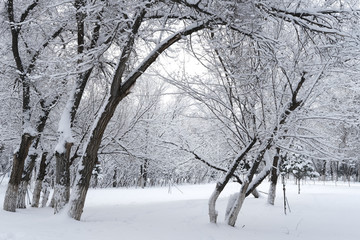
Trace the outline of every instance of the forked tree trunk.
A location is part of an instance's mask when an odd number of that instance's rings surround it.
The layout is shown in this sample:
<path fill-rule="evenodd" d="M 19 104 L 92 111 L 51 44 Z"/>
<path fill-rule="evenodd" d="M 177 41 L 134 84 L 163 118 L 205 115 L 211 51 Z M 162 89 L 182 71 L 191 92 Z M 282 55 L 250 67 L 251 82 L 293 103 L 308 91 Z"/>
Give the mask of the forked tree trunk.
<path fill-rule="evenodd" d="M 29 149 L 31 145 L 33 138 L 34 137 L 29 134 L 26 133 L 22 135 L 22 137 L 21 142 L 18 151 L 14 154 L 13 159 L 13 167 L 11 173 L 10 178 L 5 196 L 3 207 L 5 211 L 15 212 L 16 211 L 16 207 L 19 187 L 24 167 L 25 160 L 28 154 Z"/>
<path fill-rule="evenodd" d="M 70 195 L 70 154 L 73 143 L 65 143 L 65 151 L 61 153 L 57 152 L 55 153 L 56 163 L 56 182 L 54 190 L 54 212 L 55 214 L 59 212 L 69 201 Z"/>
<path fill-rule="evenodd" d="M 267 150 L 271 148 L 271 143 L 268 143 L 266 147 L 262 150 L 260 152 L 250 169 L 247 175 L 246 176 L 236 200 L 233 204 L 233 206 L 228 206 L 227 209 L 229 209 L 229 213 L 226 217 L 226 221 L 228 225 L 233 226 L 235 225 L 237 218 L 238 215 L 245 199 L 248 193 L 248 189 L 251 182 L 259 166 L 262 161 Z"/>
<path fill-rule="evenodd" d="M 45 177 L 46 173 L 46 169 L 47 165 L 46 161 L 48 152 L 43 152 L 41 158 L 40 164 L 39 171 L 35 184 L 32 201 L 32 207 L 37 207 L 39 206 L 40 198 L 42 187 L 42 183 Z"/>
<path fill-rule="evenodd" d="M 216 210 L 216 202 L 221 193 L 233 175 L 235 171 L 240 163 L 245 157 L 248 152 L 252 149 L 257 140 L 255 137 L 250 144 L 240 153 L 234 161 L 228 172 L 226 174 L 222 180 L 217 183 L 215 189 L 210 198 L 209 201 L 208 205 L 209 205 L 208 211 L 209 217 L 211 223 L 216 223 L 218 214 Z"/>
<path fill-rule="evenodd" d="M 278 132 L 280 127 L 285 123 L 289 115 L 300 106 L 302 101 L 298 101 L 297 98 L 298 93 L 306 79 L 305 78 L 305 73 L 303 73 L 300 80 L 292 94 L 291 102 L 281 115 L 280 119 L 279 124 L 274 127 L 271 137 L 267 139 L 263 146 L 264 146 L 259 152 L 257 157 L 255 161 L 250 169 L 242 186 L 239 194 L 237 199 L 232 207 L 229 206 L 228 209 L 230 209 L 229 214 L 226 219 L 228 225 L 233 226 L 235 225 L 237 218 L 246 196 L 249 192 L 248 189 L 251 182 L 260 164 L 263 159 L 266 152 L 268 150 L 274 145 L 274 138 Z M 255 186 L 263 180 L 258 180 L 257 183 L 252 184 L 252 186 Z M 266 175 L 267 172 L 265 171 L 262 177 Z"/>
<path fill-rule="evenodd" d="M 246 179 L 241 187 L 240 192 L 237 196 L 237 197 L 236 201 L 234 201 L 232 206 L 228 206 L 227 208 L 229 209 L 228 215 L 226 217 L 226 221 L 228 225 L 233 226 L 235 225 L 237 219 L 238 213 L 239 213 L 244 201 L 246 197 L 246 195 L 247 189 L 249 185 L 249 181 L 247 180 Z"/>

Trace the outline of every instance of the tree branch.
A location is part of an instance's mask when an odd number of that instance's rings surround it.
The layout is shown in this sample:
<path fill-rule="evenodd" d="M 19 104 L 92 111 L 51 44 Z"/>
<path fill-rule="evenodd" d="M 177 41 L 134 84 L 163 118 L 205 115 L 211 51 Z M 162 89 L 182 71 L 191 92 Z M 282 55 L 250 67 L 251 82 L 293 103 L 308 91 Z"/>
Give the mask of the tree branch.
<path fill-rule="evenodd" d="M 225 172 L 225 174 L 228 170 L 221 168 L 217 166 L 213 165 L 207 161 L 202 158 L 197 154 L 193 151 L 186 149 L 172 142 L 162 141 L 165 143 L 173 145 L 177 147 L 181 150 L 192 154 L 195 158 L 196 159 L 204 163 L 205 164 L 209 167 L 218 171 Z M 233 172 L 232 176 L 237 179 L 235 180 L 240 184 L 242 184 L 242 182 L 239 176 L 238 176 L 234 173 Z"/>
<path fill-rule="evenodd" d="M 37 5 L 39 1 L 40 0 L 36 0 L 31 4 L 30 4 L 21 16 L 20 19 L 20 23 L 24 22 L 28 15 L 29 15 L 30 11 L 32 11 Z"/>
<path fill-rule="evenodd" d="M 193 24 L 187 28 L 172 35 L 160 43 L 143 61 L 140 65 L 129 74 L 124 82 L 118 90 L 119 91 L 118 96 L 125 97 L 138 78 L 143 74 L 152 63 L 156 61 L 160 54 L 164 52 L 164 51 L 184 37 L 201 30 L 207 27 L 210 21 L 201 21 L 203 22 Z"/>

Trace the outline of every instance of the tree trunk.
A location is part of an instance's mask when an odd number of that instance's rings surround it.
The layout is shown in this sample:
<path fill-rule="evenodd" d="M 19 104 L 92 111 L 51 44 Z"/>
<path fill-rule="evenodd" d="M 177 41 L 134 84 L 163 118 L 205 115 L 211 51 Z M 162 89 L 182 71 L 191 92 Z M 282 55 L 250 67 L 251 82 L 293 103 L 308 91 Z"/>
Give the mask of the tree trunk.
<path fill-rule="evenodd" d="M 211 224 L 212 223 L 216 223 L 218 214 L 216 210 L 216 202 L 221 193 L 227 184 L 229 180 L 230 180 L 241 161 L 243 160 L 246 155 L 252 148 L 258 139 L 254 138 L 250 144 L 240 153 L 234 161 L 232 165 L 222 180 L 217 183 L 215 189 L 210 198 L 209 201 L 208 206 L 209 204 L 208 212 Z"/>
<path fill-rule="evenodd" d="M 274 205 L 276 194 L 276 188 L 278 179 L 280 160 L 279 162 L 280 156 L 279 158 L 280 149 L 278 148 L 276 148 L 276 154 L 274 157 L 271 171 L 270 182 L 269 192 L 268 197 L 268 201 L 267 201 L 270 205 Z"/>
<path fill-rule="evenodd" d="M 286 211 L 287 200 L 286 195 L 286 190 L 285 177 L 286 176 L 282 175 L 282 179 L 283 191 L 283 202 L 284 212 L 285 216 L 287 214 Z"/>
<path fill-rule="evenodd" d="M 143 164 L 141 164 L 140 169 L 140 178 L 139 185 L 141 188 L 145 188 L 147 183 L 147 177 L 148 161 L 149 160 L 145 159 Z"/>
<path fill-rule="evenodd" d="M 42 180 L 36 180 L 34 190 L 33 192 L 32 205 L 30 206 L 38 208 L 37 207 L 39 206 L 40 197 L 42 188 Z"/>
<path fill-rule="evenodd" d="M 71 201 L 71 207 L 69 213 L 71 217 L 77 220 L 80 220 L 83 210 L 85 202 L 87 191 L 89 187 L 91 176 L 96 163 L 98 150 L 101 143 L 102 137 L 107 125 L 112 117 L 114 113 L 119 102 L 119 99 L 114 97 L 110 96 L 104 107 L 103 111 L 101 111 L 98 120 L 94 123 L 95 127 L 91 133 L 90 138 L 86 147 L 85 153 L 81 159 L 81 165 L 78 173 L 76 186 L 75 187 L 73 197 Z"/>
<path fill-rule="evenodd" d="M 26 208 L 26 199 L 27 189 L 29 185 L 29 181 L 22 180 L 19 185 L 18 195 L 17 200 L 17 208 L 23 209 Z"/>
<path fill-rule="evenodd" d="M 209 200 L 209 204 L 208 202 L 209 207 L 208 212 L 211 224 L 212 223 L 216 223 L 217 221 L 218 211 L 217 213 L 216 206 L 216 202 L 221 193 L 224 188 L 226 184 L 227 183 L 221 182 L 223 183 L 219 182 L 216 185 L 216 187 Z"/>
<path fill-rule="evenodd" d="M 47 152 L 43 152 L 41 158 L 40 164 L 39 171 L 35 184 L 32 201 L 32 207 L 38 207 L 39 205 L 40 198 L 42 187 L 42 183 L 44 179 L 46 174 L 46 170 L 47 164 L 46 162 L 47 158 Z"/>
<path fill-rule="evenodd" d="M 238 215 L 245 199 L 247 195 L 248 193 L 249 195 L 248 189 L 251 182 L 259 166 L 263 159 L 266 152 L 270 147 L 271 145 L 271 141 L 269 141 L 269 142 L 259 153 L 257 157 L 246 176 L 237 198 L 235 202 L 234 201 L 233 206 L 229 206 L 226 208 L 230 209 L 228 216 L 226 216 L 226 221 L 228 225 L 233 226 L 235 225 L 237 218 Z"/>
<path fill-rule="evenodd" d="M 19 184 L 19 189 L 17 201 L 17 208 L 26 208 L 26 201 L 27 189 L 29 185 L 31 178 L 32 172 L 34 168 L 37 156 L 39 156 L 35 153 L 29 155 L 27 163 L 25 168 L 24 169 L 23 174 L 20 185 Z"/>
<path fill-rule="evenodd" d="M 115 188 L 116 188 L 118 184 L 117 181 L 117 170 L 115 167 L 114 171 L 113 180 L 112 186 Z"/>
<path fill-rule="evenodd" d="M 18 194 L 19 186 L 21 179 L 24 167 L 25 160 L 28 154 L 29 149 L 31 145 L 33 138 L 34 137 L 26 133 L 22 135 L 22 137 L 21 142 L 18 151 L 14 154 L 13 159 L 13 166 L 10 177 L 7 190 L 5 196 L 3 207 L 5 211 L 15 212 L 16 208 Z"/>
<path fill-rule="evenodd" d="M 228 206 L 229 212 L 227 216 L 226 217 L 226 221 L 228 225 L 233 226 L 235 225 L 237 219 L 238 213 L 239 213 L 245 199 L 248 186 L 249 186 L 249 182 L 247 179 L 243 184 L 235 202 L 234 202 L 232 207 Z"/>
<path fill-rule="evenodd" d="M 326 162 L 328 161 L 324 160 L 323 162 L 322 171 L 322 179 L 325 183 L 326 177 Z"/>
<path fill-rule="evenodd" d="M 43 196 L 42 200 L 41 207 L 46 207 L 49 197 L 50 193 L 49 188 L 49 186 L 45 186 L 42 191 L 43 191 Z"/>
<path fill-rule="evenodd" d="M 61 153 L 57 152 L 55 153 L 56 163 L 56 181 L 54 191 L 54 212 L 55 214 L 59 212 L 69 201 L 70 195 L 70 154 L 73 143 L 67 143 L 66 141 L 65 146 L 65 151 Z"/>
<path fill-rule="evenodd" d="M 27 190 L 29 183 L 29 181 L 22 180 L 19 185 L 18 195 L 17 200 L 17 208 L 24 209 L 26 208 L 26 200 Z"/>

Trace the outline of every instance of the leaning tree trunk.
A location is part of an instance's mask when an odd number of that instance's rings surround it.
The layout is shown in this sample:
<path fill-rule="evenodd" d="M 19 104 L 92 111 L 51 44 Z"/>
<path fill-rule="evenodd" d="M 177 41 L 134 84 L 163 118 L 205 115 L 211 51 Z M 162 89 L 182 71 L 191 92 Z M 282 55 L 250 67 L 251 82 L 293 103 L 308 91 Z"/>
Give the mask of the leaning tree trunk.
<path fill-rule="evenodd" d="M 250 183 L 249 180 L 245 180 L 241 188 L 240 192 L 237 196 L 237 198 L 233 205 L 234 206 L 228 206 L 229 212 L 227 216 L 226 217 L 226 221 L 228 225 L 233 226 L 235 225 L 238 214 L 242 206 L 246 196 L 247 189 Z"/>
<path fill-rule="evenodd" d="M 208 203 L 209 207 L 208 212 L 211 224 L 212 223 L 216 223 L 218 214 L 216 210 L 216 202 L 221 193 L 233 175 L 235 171 L 240 163 L 245 157 L 248 152 L 252 149 L 257 140 L 256 138 L 253 138 L 252 142 L 237 156 L 232 165 L 228 171 L 223 179 L 217 183 L 215 189 L 210 198 Z"/>
<path fill-rule="evenodd" d="M 47 161 L 46 162 L 48 152 L 43 152 L 41 158 L 40 164 L 39 171 L 35 184 L 34 190 L 33 192 L 32 205 L 30 206 L 34 207 L 38 207 L 39 206 L 40 198 L 42 187 L 42 183 L 45 177 L 46 173 Z"/>
<path fill-rule="evenodd" d="M 97 153 L 101 143 L 102 137 L 107 125 L 112 117 L 114 113 L 119 102 L 119 99 L 110 96 L 103 110 L 96 123 L 95 122 L 96 126 L 91 133 L 91 136 L 86 147 L 85 153 L 81 159 L 81 168 L 78 173 L 77 181 L 71 202 L 71 207 L 69 213 L 71 217 L 77 220 L 80 220 L 83 210 L 85 202 L 86 195 L 89 187 L 91 176 L 96 163 L 97 157 Z"/>
<path fill-rule="evenodd" d="M 25 160 L 28 154 L 29 149 L 31 145 L 33 138 L 30 134 L 26 133 L 22 135 L 20 146 L 17 152 L 14 154 L 13 159 L 13 166 L 4 200 L 3 209 L 6 211 L 15 212 L 16 208 L 18 193 L 20 183 L 24 167 Z"/>
<path fill-rule="evenodd" d="M 237 218 L 238 215 L 245 199 L 248 192 L 248 188 L 259 166 L 263 159 L 266 152 L 270 147 L 270 143 L 268 143 L 266 147 L 262 150 L 260 152 L 250 169 L 247 175 L 246 176 L 236 200 L 233 204 L 232 206 L 228 206 L 229 212 L 227 216 L 226 217 L 227 224 L 231 226 L 234 226 L 236 222 Z"/>

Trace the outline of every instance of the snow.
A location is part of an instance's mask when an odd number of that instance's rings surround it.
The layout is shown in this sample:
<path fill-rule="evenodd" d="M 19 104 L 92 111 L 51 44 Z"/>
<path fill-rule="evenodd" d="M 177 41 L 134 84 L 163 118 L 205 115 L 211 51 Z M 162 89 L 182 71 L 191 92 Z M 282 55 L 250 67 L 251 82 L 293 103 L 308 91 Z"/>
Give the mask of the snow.
<path fill-rule="evenodd" d="M 72 136 L 71 123 L 71 111 L 74 104 L 74 97 L 76 89 L 76 86 L 74 86 L 69 96 L 69 99 L 63 111 L 59 122 L 58 129 L 59 139 L 57 144 L 55 148 L 55 151 L 59 153 L 63 153 L 65 150 L 65 144 L 74 142 L 74 140 Z"/>
<path fill-rule="evenodd" d="M 22 127 L 23 129 L 23 134 L 27 134 L 31 136 L 35 136 L 37 135 L 37 131 L 33 128 L 31 123 L 30 121 L 31 115 L 30 110 L 28 110 L 23 113 L 23 120 L 24 122 Z"/>
<path fill-rule="evenodd" d="M 360 238 L 358 216 L 360 212 L 360 184 L 354 184 L 350 187 L 346 184 L 335 183 L 309 182 L 302 186 L 302 195 L 297 195 L 297 187 L 291 180 L 287 186 L 288 199 L 292 210 L 286 216 L 283 212 L 281 186 L 278 187 L 277 198 L 274 206 L 266 205 L 266 194 L 259 199 L 251 197 L 246 199 L 240 214 L 235 228 L 227 226 L 224 222 L 225 209 L 229 196 L 239 190 L 239 184 L 231 183 L 224 191 L 218 201 L 219 221 L 217 225 L 208 223 L 207 207 L 208 199 L 216 184 L 178 186 L 170 188 L 126 189 L 91 189 L 88 194 L 81 222 L 70 219 L 65 212 L 53 216 L 52 208 L 31 208 L 18 210 L 14 213 L 6 212 L 0 209 L 0 240 L 41 240 L 74 239 L 78 240 L 105 239 L 119 239 L 138 240 L 142 239 L 171 240 L 225 240 L 246 239 L 250 240 L 313 239 L 319 239 L 336 240 L 340 239 L 353 240 Z M 2 205 L 6 187 L 4 181 L 0 187 L 0 204 Z M 264 191 L 268 190 L 268 184 L 262 184 L 259 190 Z"/>

